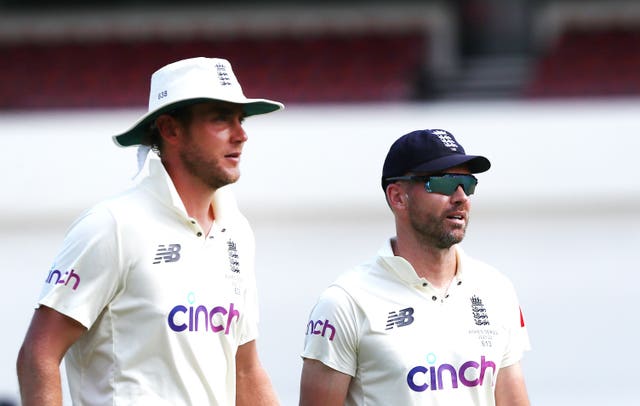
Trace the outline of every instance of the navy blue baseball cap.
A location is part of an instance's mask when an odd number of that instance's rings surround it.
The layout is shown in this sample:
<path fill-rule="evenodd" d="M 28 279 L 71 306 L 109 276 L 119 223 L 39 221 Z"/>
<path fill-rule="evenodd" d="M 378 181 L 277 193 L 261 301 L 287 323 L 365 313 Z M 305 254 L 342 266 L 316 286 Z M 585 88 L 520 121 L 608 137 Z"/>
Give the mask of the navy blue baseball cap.
<path fill-rule="evenodd" d="M 390 182 L 386 180 L 392 177 L 403 176 L 409 173 L 435 173 L 464 164 L 471 173 L 479 173 L 487 171 L 491 165 L 489 160 L 482 156 L 466 154 L 464 149 L 456 140 L 450 132 L 440 129 L 426 129 L 411 132 L 402 136 L 392 144 L 384 162 L 381 183 L 384 191 Z"/>

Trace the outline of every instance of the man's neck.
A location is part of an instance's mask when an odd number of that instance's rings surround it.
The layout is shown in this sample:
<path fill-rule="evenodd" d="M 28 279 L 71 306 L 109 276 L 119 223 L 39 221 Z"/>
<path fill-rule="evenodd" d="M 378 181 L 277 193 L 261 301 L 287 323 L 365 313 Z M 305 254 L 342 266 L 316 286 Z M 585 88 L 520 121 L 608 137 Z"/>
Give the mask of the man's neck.
<path fill-rule="evenodd" d="M 216 190 L 213 190 L 202 182 L 195 179 L 183 170 L 174 170 L 166 165 L 165 167 L 183 204 L 188 215 L 196 220 L 206 235 L 211 229 L 215 216 L 213 204 L 213 196 Z"/>
<path fill-rule="evenodd" d="M 417 275 L 426 279 L 437 289 L 446 289 L 449 285 L 455 276 L 457 271 L 457 258 L 456 251 L 454 246 L 444 249 L 434 247 L 419 243 L 416 239 L 407 239 L 397 238 L 392 241 L 392 247 L 395 255 L 405 258 L 413 267 Z"/>

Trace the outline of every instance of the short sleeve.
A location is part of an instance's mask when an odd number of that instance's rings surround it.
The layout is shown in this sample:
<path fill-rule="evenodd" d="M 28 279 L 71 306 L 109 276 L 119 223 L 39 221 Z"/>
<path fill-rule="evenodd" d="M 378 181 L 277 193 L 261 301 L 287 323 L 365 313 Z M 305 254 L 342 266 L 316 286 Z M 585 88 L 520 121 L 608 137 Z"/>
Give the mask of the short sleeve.
<path fill-rule="evenodd" d="M 502 366 L 505 367 L 513 364 L 521 360 L 525 351 L 531 350 L 530 342 L 522 310 L 514 288 L 510 282 L 505 291 L 508 292 L 506 306 L 505 304 L 508 332 L 508 343 L 502 361 Z"/>
<path fill-rule="evenodd" d="M 116 294 L 121 284 L 122 265 L 117 226 L 110 212 L 105 208 L 89 210 L 73 223 L 64 239 L 61 249 L 55 259 L 46 277 L 44 286 L 38 303 L 54 309 L 74 319 L 89 329 Z"/>
<path fill-rule="evenodd" d="M 362 315 L 351 297 L 341 288 L 334 285 L 325 290 L 312 310 L 306 328 L 306 334 L 302 357 L 318 360 L 331 368 L 354 377 L 357 369 L 357 359 L 359 336 L 359 327 L 362 323 Z"/>

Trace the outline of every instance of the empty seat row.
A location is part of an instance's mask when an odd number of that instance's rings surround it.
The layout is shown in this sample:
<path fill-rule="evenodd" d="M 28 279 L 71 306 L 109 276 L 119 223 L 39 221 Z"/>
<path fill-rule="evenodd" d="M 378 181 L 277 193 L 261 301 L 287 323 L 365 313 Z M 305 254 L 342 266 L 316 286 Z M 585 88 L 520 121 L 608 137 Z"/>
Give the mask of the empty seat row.
<path fill-rule="evenodd" d="M 412 32 L 395 33 L 336 34 L 299 37 L 289 36 L 258 38 L 253 37 L 223 38 L 207 38 L 201 37 L 170 39 L 163 38 L 125 41 L 115 39 L 98 41 L 0 44 L 0 109 L 102 107 L 140 106 L 147 103 L 149 77 L 152 72 L 172 61 L 195 56 L 223 57 L 230 60 L 248 96 L 257 95 L 280 99 L 286 102 L 393 101 L 411 98 L 413 83 L 425 61 L 426 39 L 422 33 Z"/>

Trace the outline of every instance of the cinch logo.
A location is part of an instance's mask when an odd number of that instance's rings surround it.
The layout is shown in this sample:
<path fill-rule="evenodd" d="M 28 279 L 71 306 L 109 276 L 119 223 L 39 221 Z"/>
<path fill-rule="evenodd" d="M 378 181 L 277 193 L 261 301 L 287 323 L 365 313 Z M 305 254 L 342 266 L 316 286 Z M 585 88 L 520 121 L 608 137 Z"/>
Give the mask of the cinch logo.
<path fill-rule="evenodd" d="M 310 320 L 307 326 L 306 335 L 312 334 L 315 335 L 321 335 L 322 337 L 326 337 L 327 331 L 330 330 L 329 340 L 331 341 L 335 338 L 336 330 L 334 326 L 330 324 L 328 320 L 321 321 L 321 320 L 316 321 Z"/>
<path fill-rule="evenodd" d="M 73 269 L 70 271 L 68 271 L 63 274 L 60 270 L 50 270 L 50 271 L 46 279 L 46 283 L 55 285 L 59 284 L 63 284 L 67 287 L 73 281 L 71 288 L 75 291 L 79 285 L 80 281 L 80 277 Z"/>
<path fill-rule="evenodd" d="M 486 360 L 485 356 L 481 356 L 480 362 L 472 361 L 465 362 L 457 368 L 450 364 L 435 365 L 436 358 L 435 354 L 431 353 L 427 355 L 427 362 L 431 366 L 416 366 L 410 370 L 407 376 L 407 384 L 413 391 L 422 392 L 428 389 L 434 391 L 446 388 L 458 389 L 459 383 L 467 387 L 472 387 L 483 385 L 484 380 L 487 369 L 492 369 L 492 387 L 493 385 L 493 378 L 496 372 L 496 366 L 494 362 Z"/>
<path fill-rule="evenodd" d="M 390 330 L 395 326 L 399 328 L 409 325 L 414 321 L 414 317 L 412 316 L 414 312 L 413 308 L 409 307 L 398 311 L 399 312 L 392 311 L 388 313 L 388 317 L 385 330 Z"/>
<path fill-rule="evenodd" d="M 197 332 L 202 330 L 216 333 L 224 331 L 224 335 L 228 335 L 233 321 L 238 320 L 240 316 L 240 312 L 234 308 L 234 303 L 230 303 L 228 309 L 221 306 L 216 306 L 210 309 L 203 305 L 192 305 L 195 301 L 193 293 L 189 293 L 188 300 L 191 306 L 179 305 L 172 308 L 167 319 L 169 326 L 173 331 L 180 332 L 187 330 L 191 332 Z"/>
<path fill-rule="evenodd" d="M 181 245 L 179 244 L 170 244 L 167 246 L 161 243 L 158 247 L 154 260 L 153 264 L 157 264 L 161 262 L 169 263 L 170 262 L 176 262 L 180 259 L 180 255 Z"/>

